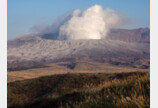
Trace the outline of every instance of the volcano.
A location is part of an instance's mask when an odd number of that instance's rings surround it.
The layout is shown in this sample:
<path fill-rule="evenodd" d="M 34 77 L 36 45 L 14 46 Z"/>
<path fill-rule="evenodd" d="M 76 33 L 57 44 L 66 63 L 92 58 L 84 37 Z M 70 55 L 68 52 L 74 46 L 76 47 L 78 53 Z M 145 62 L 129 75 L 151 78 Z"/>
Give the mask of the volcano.
<path fill-rule="evenodd" d="M 46 66 L 47 64 L 54 63 L 66 63 L 62 65 L 64 65 L 68 67 L 69 68 L 74 69 L 77 64 L 83 62 L 87 62 L 106 63 L 117 66 L 127 66 L 135 68 L 148 69 L 150 66 L 150 62 L 149 58 L 150 56 L 150 29 L 146 28 L 141 28 L 137 29 L 133 29 L 131 30 L 125 29 L 112 29 L 108 35 L 106 39 L 96 39 L 64 40 L 60 40 L 60 38 L 58 38 L 58 33 L 40 34 L 31 34 L 23 36 L 10 40 L 8 40 L 8 69 L 14 70 L 19 69 L 25 69 Z"/>

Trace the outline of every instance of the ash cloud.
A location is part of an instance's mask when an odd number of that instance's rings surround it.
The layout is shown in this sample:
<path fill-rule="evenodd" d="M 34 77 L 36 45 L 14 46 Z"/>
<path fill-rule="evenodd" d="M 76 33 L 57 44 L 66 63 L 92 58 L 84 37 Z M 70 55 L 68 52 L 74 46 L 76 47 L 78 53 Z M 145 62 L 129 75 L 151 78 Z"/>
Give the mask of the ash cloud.
<path fill-rule="evenodd" d="M 83 10 L 75 10 L 72 12 L 68 14 L 66 14 L 58 18 L 52 25 L 48 25 L 34 26 L 33 30 L 38 32 L 39 33 L 58 33 L 58 39 L 62 39 L 60 40 L 66 39 L 70 40 L 75 39 L 102 39 L 106 38 L 110 30 L 110 29 L 117 28 L 121 26 L 126 24 L 128 21 L 128 19 L 124 17 L 124 15 L 116 11 L 109 8 L 104 9 L 99 5 L 95 5 L 91 7 L 88 8 L 88 9 L 81 11 Z"/>

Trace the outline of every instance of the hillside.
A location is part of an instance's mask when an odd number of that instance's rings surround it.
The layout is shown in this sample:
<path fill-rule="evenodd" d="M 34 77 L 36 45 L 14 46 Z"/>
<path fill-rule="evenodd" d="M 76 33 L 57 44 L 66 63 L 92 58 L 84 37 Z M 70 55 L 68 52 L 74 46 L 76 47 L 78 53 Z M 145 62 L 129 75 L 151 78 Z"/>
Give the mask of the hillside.
<path fill-rule="evenodd" d="M 103 63 L 107 63 L 115 65 L 121 65 L 134 67 L 139 68 L 149 68 L 150 45 L 149 41 L 150 37 L 150 30 L 146 28 L 146 29 L 124 30 L 122 29 L 112 30 L 111 34 L 106 38 L 108 39 L 96 40 L 54 40 L 54 36 L 58 35 L 56 34 L 43 34 L 29 35 L 21 37 L 11 40 L 8 41 L 8 68 L 15 69 L 24 68 L 31 68 L 42 67 L 50 63 L 65 62 L 69 62 L 69 64 L 75 63 L 76 64 L 79 62 L 84 62 L 85 60 L 93 62 Z"/>
<path fill-rule="evenodd" d="M 145 108 L 149 108 L 150 106 L 150 77 L 148 71 L 147 73 L 137 72 L 132 72 L 134 73 L 105 74 L 101 73 L 95 74 L 68 74 L 48 76 L 43 77 L 34 79 L 19 81 L 13 82 L 8 84 L 8 107 L 11 108 L 43 108 L 45 107 L 50 108 L 54 107 L 58 108 L 63 107 L 69 107 L 78 108 L 76 107 L 89 108 L 94 107 L 96 106 L 101 108 L 110 107 L 120 107 L 124 108 L 128 107 Z"/>

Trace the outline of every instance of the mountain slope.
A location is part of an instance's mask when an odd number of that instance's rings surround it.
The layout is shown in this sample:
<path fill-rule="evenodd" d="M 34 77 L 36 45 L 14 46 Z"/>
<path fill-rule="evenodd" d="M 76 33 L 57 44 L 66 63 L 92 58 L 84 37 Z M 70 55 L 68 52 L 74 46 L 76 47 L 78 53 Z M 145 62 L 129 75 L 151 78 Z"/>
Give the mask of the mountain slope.
<path fill-rule="evenodd" d="M 149 63 L 150 49 L 150 45 L 149 41 L 150 37 L 150 30 L 146 28 L 144 29 L 127 30 L 119 29 L 115 30 L 113 29 L 107 38 L 108 39 L 96 40 L 66 40 L 60 41 L 62 40 L 56 40 L 55 37 L 58 34 L 42 34 L 28 35 L 17 38 L 13 40 L 9 40 L 8 43 L 8 68 L 23 68 L 43 66 L 46 64 L 60 62 L 67 62 L 72 65 L 75 63 L 85 61 L 97 62 L 102 63 L 109 63 L 115 65 L 120 65 L 136 67 L 145 68 L 149 68 L 150 62 Z"/>

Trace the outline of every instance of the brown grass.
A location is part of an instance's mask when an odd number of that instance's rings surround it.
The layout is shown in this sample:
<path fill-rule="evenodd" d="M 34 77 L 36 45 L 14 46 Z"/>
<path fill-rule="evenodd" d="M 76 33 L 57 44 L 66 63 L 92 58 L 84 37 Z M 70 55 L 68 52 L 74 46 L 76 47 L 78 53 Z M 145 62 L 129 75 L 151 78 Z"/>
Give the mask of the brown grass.
<path fill-rule="evenodd" d="M 87 74 L 68 74 L 48 76 L 34 79 L 13 82 L 8 84 L 8 105 L 12 108 L 55 108 L 70 108 L 68 107 L 75 108 L 111 108 L 111 107 L 118 108 L 149 108 L 150 106 L 150 75 L 148 72 L 144 73 L 140 72 L 134 72 L 130 73 L 108 74 L 103 73 Z"/>
<path fill-rule="evenodd" d="M 74 69 L 70 69 L 63 65 L 61 64 L 65 64 L 64 61 L 63 63 L 57 64 L 49 64 L 49 66 L 44 68 L 37 68 L 25 70 L 15 71 L 9 71 L 7 74 L 8 78 L 8 82 L 12 82 L 17 80 L 21 80 L 28 79 L 37 78 L 43 76 L 58 74 L 73 73 L 113 73 L 128 72 L 141 71 L 139 72 L 149 71 L 149 69 L 141 69 L 129 67 L 117 66 L 112 65 L 105 63 L 100 63 L 88 62 L 88 63 L 86 62 L 78 63 Z"/>

